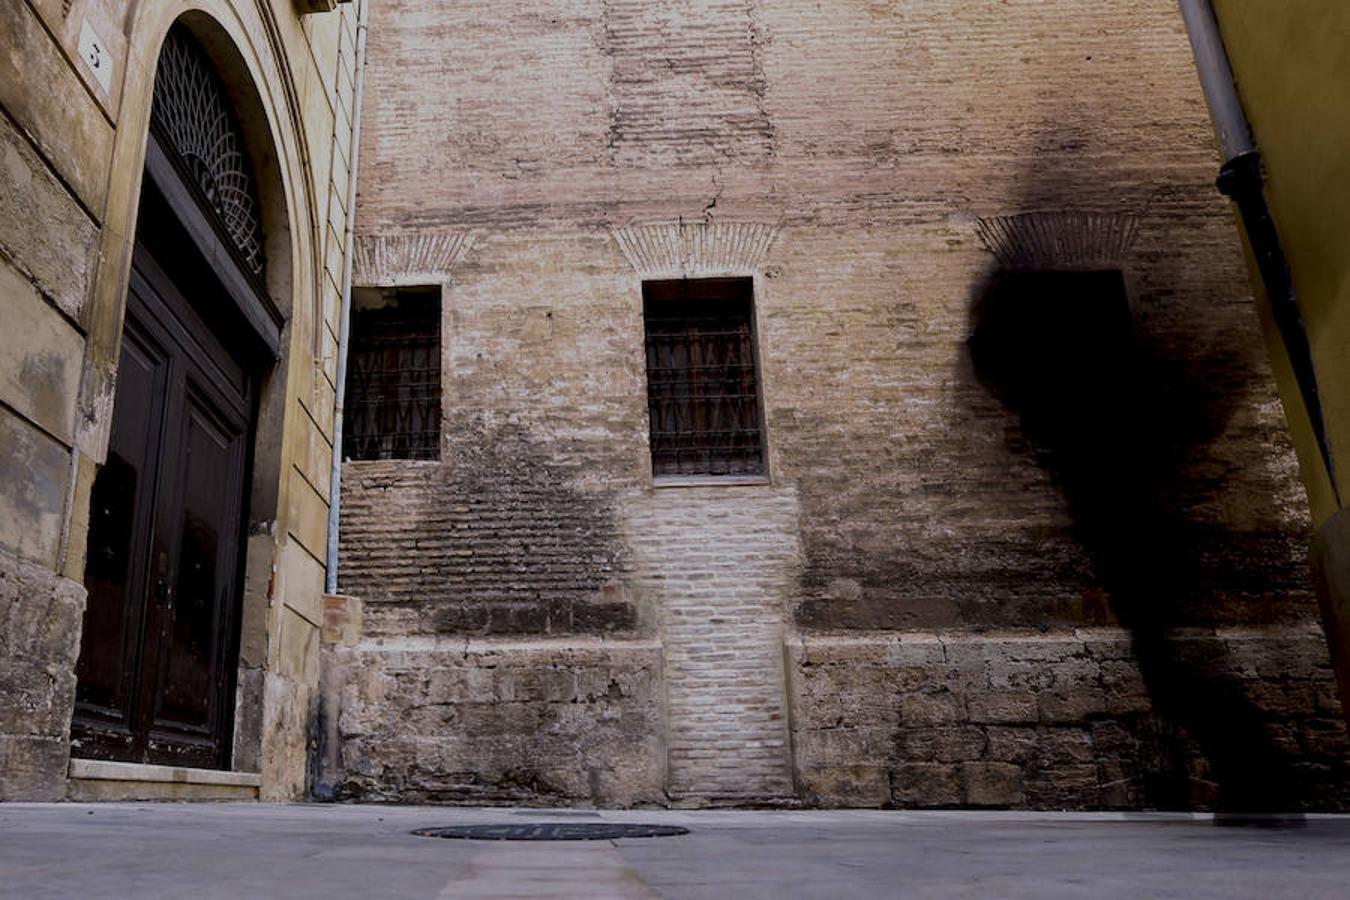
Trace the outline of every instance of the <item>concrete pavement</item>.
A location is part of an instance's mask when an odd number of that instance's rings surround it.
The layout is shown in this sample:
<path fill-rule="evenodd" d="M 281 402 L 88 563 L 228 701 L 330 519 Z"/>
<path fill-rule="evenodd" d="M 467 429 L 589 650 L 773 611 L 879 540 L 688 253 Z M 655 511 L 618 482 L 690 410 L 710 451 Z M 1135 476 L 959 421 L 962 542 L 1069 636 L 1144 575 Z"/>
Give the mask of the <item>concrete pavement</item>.
<path fill-rule="evenodd" d="M 676 900 L 743 898 L 1019 898 L 1028 897 L 1343 898 L 1350 895 L 1350 817 L 1310 817 L 1306 829 L 1215 828 L 1206 817 L 1179 815 L 847 811 L 591 811 L 313 805 L 205 804 L 0 804 L 0 898 L 324 898 L 670 898 Z M 412 836 L 413 828 L 485 823 L 584 822 L 674 823 L 691 829 L 687 836 L 590 842 L 512 842 L 462 841 Z"/>

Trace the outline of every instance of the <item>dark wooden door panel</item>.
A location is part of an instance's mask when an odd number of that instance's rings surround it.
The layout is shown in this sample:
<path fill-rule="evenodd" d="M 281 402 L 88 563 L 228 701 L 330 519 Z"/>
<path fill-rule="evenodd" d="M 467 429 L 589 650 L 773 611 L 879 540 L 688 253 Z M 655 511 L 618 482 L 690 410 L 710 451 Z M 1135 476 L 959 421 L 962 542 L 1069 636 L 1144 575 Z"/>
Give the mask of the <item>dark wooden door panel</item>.
<path fill-rule="evenodd" d="M 246 416 L 250 411 L 251 385 L 250 368 L 235 354 L 238 348 L 216 333 L 188 297 L 192 292 L 192 286 L 175 283 L 147 252 L 139 251 L 132 274 L 132 286 L 138 295 L 146 299 L 143 310 L 179 349 L 181 359 L 199 381 L 210 389 L 217 401 Z M 208 297 L 199 299 L 208 303 L 215 298 Z"/>
<path fill-rule="evenodd" d="M 88 593 L 80 660 L 77 666 L 77 695 L 73 739 L 80 750 L 88 742 L 108 745 L 99 749 L 118 755 L 131 752 L 136 683 L 134 666 L 143 636 L 141 626 L 148 577 L 149 543 L 153 525 L 166 392 L 170 366 L 170 354 L 135 317 L 128 317 L 119 369 L 119 382 L 107 459 L 92 488 L 86 574 Z"/>
<path fill-rule="evenodd" d="M 164 623 L 152 744 L 164 761 L 200 756 L 222 730 L 221 713 L 225 698 L 229 633 L 237 587 L 242 496 L 239 490 L 221 490 L 224 485 L 241 485 L 246 455 L 247 423 L 211 401 L 208 391 L 190 376 L 184 398 L 183 425 L 176 450 L 178 502 L 176 572 Z"/>
<path fill-rule="evenodd" d="M 80 663 L 80 709 L 75 731 L 79 755 L 143 762 L 211 767 L 227 765 L 229 739 L 246 476 L 254 406 L 249 371 L 203 323 L 183 294 L 144 253 L 138 252 L 133 272 L 108 465 L 99 473 L 94 490 L 96 527 L 91 524 L 88 581 L 91 599 Z"/>

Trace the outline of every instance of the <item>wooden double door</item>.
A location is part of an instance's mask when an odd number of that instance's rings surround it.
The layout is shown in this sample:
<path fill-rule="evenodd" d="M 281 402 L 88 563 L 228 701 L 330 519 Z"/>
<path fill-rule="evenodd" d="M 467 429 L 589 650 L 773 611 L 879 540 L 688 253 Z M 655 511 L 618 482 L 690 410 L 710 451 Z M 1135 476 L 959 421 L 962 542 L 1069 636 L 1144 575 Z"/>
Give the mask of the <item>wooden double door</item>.
<path fill-rule="evenodd" d="M 232 727 L 247 483 L 256 405 L 256 384 L 245 360 L 205 321 L 190 296 L 198 287 L 180 273 L 170 278 L 142 246 L 137 248 L 132 271 L 107 460 L 96 478 L 92 491 L 85 581 L 89 597 L 77 675 L 76 710 L 72 728 L 73 754 L 81 757 L 214 768 L 228 766 Z"/>

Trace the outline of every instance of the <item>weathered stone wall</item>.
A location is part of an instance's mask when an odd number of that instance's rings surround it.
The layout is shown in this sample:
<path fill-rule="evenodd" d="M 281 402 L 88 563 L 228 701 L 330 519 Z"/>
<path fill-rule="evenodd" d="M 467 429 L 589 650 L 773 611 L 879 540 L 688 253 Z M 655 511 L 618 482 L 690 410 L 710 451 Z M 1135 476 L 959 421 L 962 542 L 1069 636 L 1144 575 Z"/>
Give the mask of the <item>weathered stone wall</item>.
<path fill-rule="evenodd" d="M 2 798 L 58 796 L 66 777 L 91 487 L 106 453 L 155 66 L 164 32 L 185 11 L 193 28 L 204 34 L 236 96 L 253 98 L 238 111 L 259 159 L 271 292 L 287 316 L 282 362 L 268 375 L 254 470 L 234 768 L 265 774 L 263 794 L 281 799 L 302 795 L 317 674 L 339 305 L 351 164 L 357 8 L 302 19 L 291 0 L 142 3 L 120 0 L 0 0 L 0 321 L 0 567 L 6 634 L 0 637 L 0 777 Z M 92 32 L 101 48 L 96 60 L 81 42 Z"/>
<path fill-rule="evenodd" d="M 69 727 L 75 687 L 74 667 L 77 659 L 85 594 L 82 586 L 54 575 L 45 567 L 18 559 L 8 552 L 0 551 L 0 687 L 0 800 L 21 799 L 54 800 L 64 797 L 66 764 L 69 757 Z"/>
<path fill-rule="evenodd" d="M 76 19 L 69 29 L 59 3 L 0 3 L 0 193 L 0 313 L 7 323 L 0 341 L 0 603 L 4 607 L 0 654 L 0 799 L 57 799 L 64 796 L 83 602 L 82 567 L 67 565 L 73 479 L 81 462 L 76 447 L 82 370 L 87 350 L 84 322 L 93 285 L 113 139 L 108 117 L 117 117 L 121 99 L 120 78 L 106 91 L 75 53 L 80 20 L 88 19 L 124 68 L 127 41 L 112 24 L 124 13 L 89 3 L 66 4 Z"/>
<path fill-rule="evenodd" d="M 860 684 L 896 736 L 938 741 L 930 725 L 900 717 L 912 694 L 866 667 L 868 648 L 887 635 L 1124 626 L 1148 650 L 1175 628 L 1316 627 L 1305 571 L 1306 510 L 1227 209 L 1212 187 L 1217 159 L 1179 15 L 1169 0 L 1112 6 L 1073 0 L 740 3 L 559 0 L 517 8 L 480 2 L 387 0 L 374 8 L 357 227 L 371 253 L 367 282 L 442 284 L 446 432 L 439 466 L 346 466 L 343 590 L 372 593 L 369 615 L 384 638 L 437 630 L 501 633 L 479 613 L 462 617 L 465 579 L 486 579 L 504 596 L 550 597 L 558 571 L 587 591 L 613 577 L 640 633 L 662 637 L 670 680 L 679 649 L 666 617 L 679 608 L 718 610 L 753 592 L 755 610 L 781 609 L 784 634 L 840 641 L 839 677 L 849 675 L 846 649 L 857 646 Z M 967 345 L 999 263 L 980 237 L 984 218 L 1039 213 L 1047 222 L 1120 221 L 1125 235 L 1091 264 L 1123 271 L 1144 387 L 1166 400 L 1156 421 L 1115 415 L 1120 440 L 1091 467 L 1040 441 L 1014 403 L 978 369 Z M 647 277 L 753 276 L 770 483 L 734 488 L 748 512 L 791 493 L 796 510 L 739 521 L 736 542 L 684 515 L 715 488 L 652 488 L 648 450 L 640 280 Z M 831 789 L 805 776 L 803 796 L 827 803 L 936 803 L 892 788 L 890 770 L 933 760 L 873 746 L 857 731 L 839 735 L 830 766 L 890 769 Z M 1092 726 L 1176 728 L 1190 715 L 1165 700 L 1176 661 L 1157 652 L 1147 661 L 1149 710 L 1092 709 Z M 1319 686 L 1252 720 L 1259 731 L 1322 718 L 1332 699 Z M 798 776 L 820 767 L 812 743 L 836 701 L 803 702 L 795 749 Z M 1074 774 L 1086 765 L 1080 744 L 1037 738 L 1038 771 Z M 1082 789 L 1073 804 L 1147 806 L 1205 792 L 1141 789 L 1126 798 Z M 595 566 L 530 552 L 548 532 L 583 553 L 602 535 Z M 551 527 L 549 505 L 519 506 L 544 472 L 549 494 L 583 496 Z M 489 619 L 524 632 L 567 632 L 532 612 Z M 1019 805 L 1052 805 L 1059 796 L 1024 773 Z M 1043 677 L 1075 685 L 1076 658 L 1045 660 Z M 1090 402 L 1083 420 L 1111 423 L 1119 390 Z M 495 462 L 486 490 L 464 475 L 484 459 L 518 459 L 518 468 Z M 950 728 L 982 727 L 964 700 L 945 711 Z M 782 687 L 772 666 L 760 666 L 745 696 Z M 943 803 L 990 803 L 975 777 Z M 735 622 L 709 612 L 709 633 L 732 642 Z M 462 525 L 459 508 L 500 525 L 498 534 Z M 448 547 L 471 549 L 476 562 L 455 574 Z M 1319 768 L 1332 806 L 1343 769 Z M 1150 502 L 1114 510 L 1103 498 L 1134 493 Z M 1019 765 L 979 749 L 958 762 Z M 789 577 L 761 578 L 769 559 L 781 559 Z M 435 235 L 445 252 L 427 253 L 419 234 Z M 417 527 L 401 510 L 437 510 Z M 682 490 L 685 503 L 658 500 L 657 492 Z M 696 588 L 678 584 L 679 571 L 701 575 Z M 416 588 L 389 602 L 397 578 Z M 1213 665 L 1220 676 L 1236 663 L 1221 653 Z M 383 715 L 396 720 L 404 704 L 393 697 Z M 711 689 L 691 709 L 717 707 Z M 1112 758 L 1105 739 L 1085 752 Z M 1161 566 L 1146 551 L 1172 546 Z M 418 567 L 420 541 L 436 564 Z M 1150 584 L 1120 572 L 1156 572 Z M 603 628 L 572 619 L 573 633 Z"/>
<path fill-rule="evenodd" d="M 442 640 L 414 639 L 326 649 L 326 690 L 336 693 L 334 733 L 341 739 L 336 760 L 335 797 L 423 802 L 629 806 L 662 802 L 661 648 L 655 642 Z"/>
<path fill-rule="evenodd" d="M 1169 642 L 1178 659 L 1213 680 L 1204 694 L 1154 701 L 1127 633 L 1115 628 L 980 635 L 913 632 L 842 637 L 800 637 L 788 643 L 797 772 L 805 799 L 823 805 L 925 807 L 981 806 L 1080 809 L 1119 808 L 1213 808 L 1232 773 L 1251 782 L 1253 797 L 1264 788 L 1279 792 L 1286 808 L 1326 809 L 1350 806 L 1350 749 L 1322 632 L 1313 626 L 1274 630 L 1234 629 L 1176 634 Z M 1194 701 L 1212 705 L 1212 720 L 1201 729 L 1177 724 L 1186 716 L 1161 714 L 1156 707 Z"/>

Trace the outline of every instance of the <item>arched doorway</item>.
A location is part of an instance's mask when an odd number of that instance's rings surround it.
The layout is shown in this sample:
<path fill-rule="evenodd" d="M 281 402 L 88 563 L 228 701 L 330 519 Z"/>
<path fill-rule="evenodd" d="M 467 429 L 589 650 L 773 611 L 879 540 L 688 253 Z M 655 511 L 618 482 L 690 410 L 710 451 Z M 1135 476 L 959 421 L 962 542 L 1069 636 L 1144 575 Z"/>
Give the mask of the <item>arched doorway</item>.
<path fill-rule="evenodd" d="M 72 753 L 82 757 L 215 768 L 229 766 L 238 649 L 244 534 L 261 382 L 277 358 L 283 318 L 266 291 L 263 229 L 254 166 L 229 93 L 204 47 L 184 25 L 171 27 L 158 59 L 107 459 L 92 488 L 85 581 L 88 592 L 72 731 Z"/>

